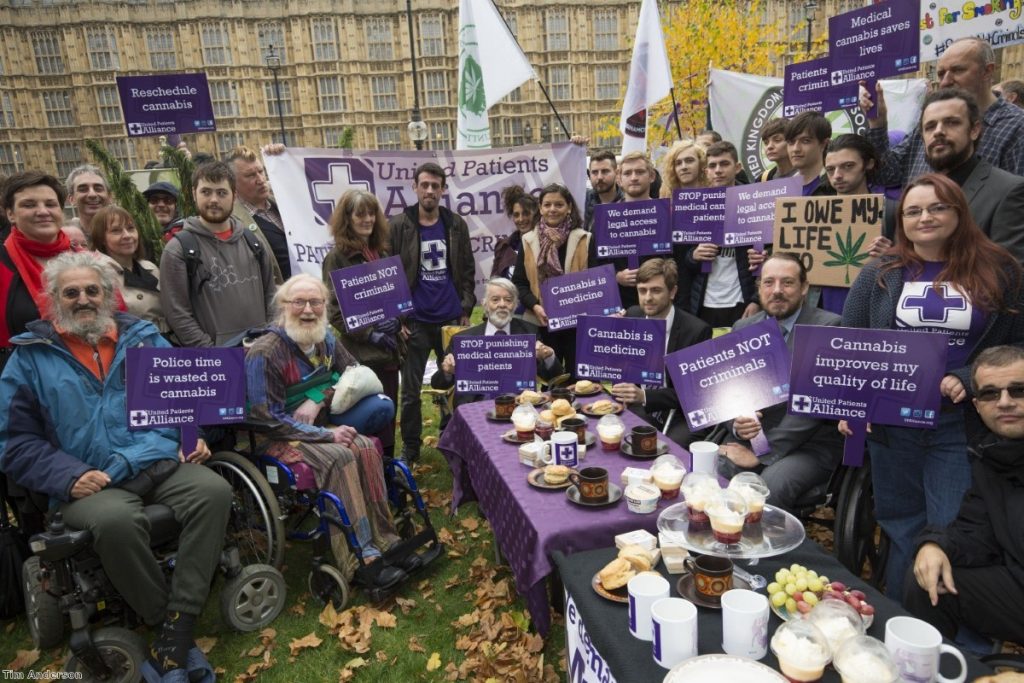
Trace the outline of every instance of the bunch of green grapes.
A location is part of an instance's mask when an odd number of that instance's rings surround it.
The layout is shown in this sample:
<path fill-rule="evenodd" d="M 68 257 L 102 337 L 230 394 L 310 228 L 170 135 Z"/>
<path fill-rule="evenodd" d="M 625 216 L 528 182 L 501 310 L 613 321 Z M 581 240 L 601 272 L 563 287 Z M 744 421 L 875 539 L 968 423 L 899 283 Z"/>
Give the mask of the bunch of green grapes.
<path fill-rule="evenodd" d="M 798 564 L 794 564 L 787 568 L 780 569 L 775 576 L 775 581 L 767 585 L 767 591 L 773 605 L 777 608 L 784 609 L 790 614 L 804 614 L 811 611 L 818 602 L 824 599 L 832 599 L 841 600 L 853 607 L 865 618 L 874 615 L 874 607 L 866 602 L 864 592 L 857 590 L 848 590 L 845 585 L 837 581 L 831 581 L 825 576 Z"/>

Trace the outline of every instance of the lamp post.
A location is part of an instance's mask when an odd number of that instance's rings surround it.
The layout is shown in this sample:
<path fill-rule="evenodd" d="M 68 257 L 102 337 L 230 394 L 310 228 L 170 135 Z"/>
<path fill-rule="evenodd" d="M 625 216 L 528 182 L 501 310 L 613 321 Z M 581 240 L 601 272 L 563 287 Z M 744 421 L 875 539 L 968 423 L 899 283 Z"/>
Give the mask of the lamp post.
<path fill-rule="evenodd" d="M 282 59 L 275 46 L 271 43 L 268 47 L 265 57 L 266 66 L 271 70 L 274 80 L 275 96 L 280 129 L 281 138 L 280 142 L 285 145 L 286 141 L 279 79 L 278 73 L 282 65 Z"/>
<path fill-rule="evenodd" d="M 804 6 L 807 24 L 806 49 L 805 51 L 808 58 L 810 57 L 812 46 L 812 35 L 814 16 L 815 12 L 818 8 L 818 4 L 817 0 L 805 0 Z"/>
<path fill-rule="evenodd" d="M 532 143 L 533 139 L 533 129 L 531 124 L 528 121 L 523 128 L 524 140 L 526 144 Z"/>
<path fill-rule="evenodd" d="M 547 121 L 543 121 L 541 125 L 541 141 L 545 143 L 550 142 L 550 129 L 549 125 Z"/>
<path fill-rule="evenodd" d="M 416 51 L 412 18 L 411 0 L 406 0 L 406 10 L 411 58 L 411 63 L 414 92 L 414 102 L 411 114 L 411 120 L 408 125 L 409 136 L 417 150 L 422 150 L 424 141 L 428 136 L 427 127 L 422 118 L 420 107 L 420 100 L 416 61 Z"/>

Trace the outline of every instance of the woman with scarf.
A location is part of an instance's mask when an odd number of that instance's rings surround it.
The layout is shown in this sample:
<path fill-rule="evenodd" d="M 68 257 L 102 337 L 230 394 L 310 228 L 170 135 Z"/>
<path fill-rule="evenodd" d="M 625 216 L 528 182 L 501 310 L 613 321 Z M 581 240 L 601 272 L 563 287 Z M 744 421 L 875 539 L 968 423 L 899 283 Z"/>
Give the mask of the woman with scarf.
<path fill-rule="evenodd" d="M 139 237 L 139 233 L 131 214 L 119 207 L 107 206 L 96 213 L 91 222 L 91 240 L 95 250 L 103 255 L 119 278 L 119 286 L 128 313 L 153 323 L 165 336 L 169 331 L 169 327 L 164 317 L 159 295 L 159 269 L 157 265 L 144 259 L 144 247 Z"/>
<path fill-rule="evenodd" d="M 520 300 L 525 308 L 523 318 L 542 327 L 542 341 L 553 348 L 562 365 L 572 373 L 575 368 L 575 330 L 552 332 L 546 329 L 548 318 L 541 301 L 541 284 L 549 278 L 587 269 L 591 234 L 583 230 L 581 215 L 573 196 L 564 185 L 551 184 L 543 188 L 540 197 L 539 210 L 540 218 L 535 229 L 524 235 L 512 279 L 517 287 Z"/>
<path fill-rule="evenodd" d="M 0 304 L 2 311 L 0 318 L 0 369 L 5 365 L 11 351 L 10 338 L 25 331 L 27 323 L 40 318 L 45 311 L 45 285 L 42 278 L 42 269 L 52 257 L 72 249 L 69 239 L 62 231 L 65 190 L 58 178 L 36 171 L 26 171 L 10 176 L 3 185 L 0 203 L 11 226 L 10 234 L 0 247 Z"/>

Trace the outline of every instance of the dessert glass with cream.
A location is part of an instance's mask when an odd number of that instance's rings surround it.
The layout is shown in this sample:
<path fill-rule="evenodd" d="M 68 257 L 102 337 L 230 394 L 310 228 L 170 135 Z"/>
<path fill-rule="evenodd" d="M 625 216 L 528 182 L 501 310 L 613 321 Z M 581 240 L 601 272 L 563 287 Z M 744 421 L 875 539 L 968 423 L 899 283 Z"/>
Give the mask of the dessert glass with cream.
<path fill-rule="evenodd" d="M 718 495 L 721 489 L 716 477 L 710 474 L 702 472 L 690 472 L 683 477 L 681 488 L 687 506 L 688 518 L 688 527 L 691 532 L 707 531 L 710 526 L 706 508 L 712 498 Z"/>
<path fill-rule="evenodd" d="M 778 659 L 781 672 L 791 683 L 814 683 L 822 678 L 825 668 L 831 659 L 831 652 L 826 636 L 815 626 L 807 621 L 799 619 L 783 623 L 776 631 L 771 640 L 771 650 Z"/>
<path fill-rule="evenodd" d="M 866 635 L 858 635 L 845 641 L 833 658 L 833 664 L 844 683 L 896 683 L 899 679 L 899 671 L 883 641 Z"/>
<path fill-rule="evenodd" d="M 725 545 L 734 545 L 740 542 L 747 513 L 747 505 L 742 495 L 732 489 L 720 490 L 719 494 L 710 501 L 705 509 L 716 541 Z"/>
<path fill-rule="evenodd" d="M 615 415 L 608 414 L 602 417 L 598 420 L 596 429 L 601 442 L 602 450 L 607 451 L 614 451 L 619 449 L 625 430 L 625 426 L 621 419 Z"/>
<path fill-rule="evenodd" d="M 829 641 L 829 645 L 832 652 L 838 652 L 840 647 L 849 639 L 864 634 L 866 628 L 863 620 L 859 612 L 844 601 L 829 599 L 818 602 L 808 614 L 807 620 L 819 628 Z"/>
<path fill-rule="evenodd" d="M 748 510 L 746 520 L 746 524 L 756 524 L 762 520 L 764 506 L 770 492 L 765 480 L 753 472 L 741 472 L 731 479 L 728 488 L 741 494 L 747 503 Z"/>
<path fill-rule="evenodd" d="M 655 485 L 661 492 L 661 498 L 665 500 L 673 499 L 678 497 L 682 481 L 687 471 L 679 464 L 674 464 L 670 462 L 663 462 L 657 464 L 651 468 L 652 477 Z"/>
<path fill-rule="evenodd" d="M 530 403 L 522 403 L 516 407 L 512 413 L 512 422 L 515 428 L 517 438 L 522 441 L 529 440 L 533 438 L 538 415 L 536 409 Z"/>

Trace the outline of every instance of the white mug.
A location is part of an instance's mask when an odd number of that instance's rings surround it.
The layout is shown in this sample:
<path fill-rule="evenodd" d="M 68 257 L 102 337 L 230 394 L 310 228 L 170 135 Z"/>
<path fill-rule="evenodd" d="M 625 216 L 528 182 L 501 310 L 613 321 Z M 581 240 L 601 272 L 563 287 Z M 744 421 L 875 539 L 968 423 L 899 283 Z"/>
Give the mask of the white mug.
<path fill-rule="evenodd" d="M 962 683 L 966 680 L 967 670 L 966 662 L 959 650 L 942 642 L 941 634 L 936 628 L 922 620 L 911 617 L 901 616 L 890 618 L 885 624 L 885 644 L 898 670 L 901 681 L 908 683 Z M 939 675 L 939 660 L 943 653 L 951 654 L 959 661 L 961 668 L 959 675 L 954 678 L 947 678 Z"/>
<path fill-rule="evenodd" d="M 653 637 L 653 657 L 658 664 L 667 669 L 687 659 L 698 656 L 698 623 L 696 607 L 686 599 L 669 597 L 658 600 L 650 608 Z"/>
<path fill-rule="evenodd" d="M 767 628 L 769 617 L 769 604 L 766 596 L 749 590 L 733 589 L 722 594 L 721 601 L 723 625 L 723 649 L 726 654 L 760 660 L 767 654 L 768 637 Z"/>
<path fill-rule="evenodd" d="M 688 448 L 692 457 L 692 464 L 691 471 L 696 472 L 703 472 L 711 474 L 715 474 L 716 470 L 716 461 L 720 446 L 714 442 L 702 441 L 690 443 Z"/>
<path fill-rule="evenodd" d="M 539 460 L 545 464 L 554 464 L 563 465 L 571 468 L 576 467 L 583 458 L 584 447 L 578 444 L 578 438 L 576 432 L 564 431 L 557 431 L 551 434 L 550 449 L 545 455 L 539 457 Z"/>
<path fill-rule="evenodd" d="M 652 640 L 651 606 L 660 599 L 669 597 L 670 583 L 660 575 L 652 573 L 644 573 L 631 578 L 627 585 L 629 609 L 629 629 L 632 635 L 642 640 Z"/>

